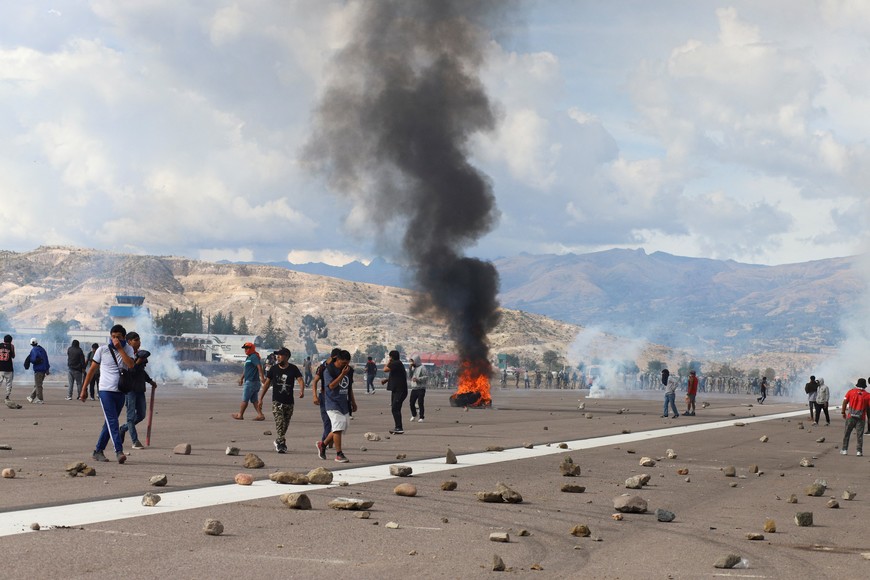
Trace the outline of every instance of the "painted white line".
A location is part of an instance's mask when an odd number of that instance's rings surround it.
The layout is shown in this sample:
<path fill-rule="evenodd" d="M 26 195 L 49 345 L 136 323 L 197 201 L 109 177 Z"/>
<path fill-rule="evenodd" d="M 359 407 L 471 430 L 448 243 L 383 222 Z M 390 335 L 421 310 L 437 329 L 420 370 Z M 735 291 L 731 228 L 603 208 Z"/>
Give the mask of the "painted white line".
<path fill-rule="evenodd" d="M 338 485 L 284 485 L 261 479 L 248 486 L 230 484 L 180 491 L 160 493 L 161 501 L 156 507 L 146 507 L 141 504 L 142 495 L 120 498 L 0 513 L 0 537 L 31 532 L 29 524 L 37 522 L 42 527 L 75 527 L 102 522 L 145 516 L 280 496 L 285 493 L 297 493 L 330 488 L 339 491 Z M 412 466 L 414 475 L 420 475 L 565 453 L 565 451 L 590 449 L 731 427 L 737 423 L 750 424 L 803 415 L 808 411 L 802 410 L 763 416 L 678 426 L 632 433 L 567 441 L 568 449 L 561 449 L 554 443 L 549 446 L 537 445 L 533 448 L 512 448 L 499 452 L 485 452 L 457 456 L 458 464 L 446 464 L 443 457 L 396 463 Z M 334 481 L 355 485 L 397 478 L 389 473 L 389 463 L 334 471 Z"/>

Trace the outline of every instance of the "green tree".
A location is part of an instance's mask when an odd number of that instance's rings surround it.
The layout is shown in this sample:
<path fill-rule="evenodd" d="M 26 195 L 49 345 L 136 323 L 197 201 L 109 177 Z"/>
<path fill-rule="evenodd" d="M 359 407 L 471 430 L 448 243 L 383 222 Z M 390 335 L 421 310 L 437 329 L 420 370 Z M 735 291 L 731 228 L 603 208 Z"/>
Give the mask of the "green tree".
<path fill-rule="evenodd" d="M 239 321 L 237 330 L 237 334 L 241 335 L 245 335 L 250 334 L 246 319 L 243 315 Z"/>
<path fill-rule="evenodd" d="M 650 360 L 647 365 L 647 373 L 652 373 L 657 374 L 661 372 L 666 366 L 664 362 L 657 360 Z"/>
<path fill-rule="evenodd" d="M 383 344 L 372 343 L 367 345 L 365 349 L 365 356 L 371 356 L 373 360 L 377 363 L 379 363 L 383 361 L 387 353 L 387 349 Z"/>
<path fill-rule="evenodd" d="M 262 331 L 263 345 L 264 349 L 276 349 L 283 346 L 286 338 L 286 333 L 275 326 L 272 316 L 270 315 Z"/>
<path fill-rule="evenodd" d="M 751 379 L 760 378 L 761 376 L 760 372 L 761 373 L 760 369 L 756 368 L 752 369 L 748 372 L 747 377 Z"/>
<path fill-rule="evenodd" d="M 520 360 L 518 356 L 514 354 L 506 354 L 505 357 L 506 365 L 513 367 L 520 367 Z"/>
<path fill-rule="evenodd" d="M 366 362 L 366 355 L 361 351 L 357 348 L 352 355 L 352 362 L 357 363 L 362 363 Z"/>
<path fill-rule="evenodd" d="M 299 338 L 303 340 L 307 356 L 318 354 L 316 343 L 317 339 L 323 339 L 328 337 L 328 328 L 326 323 L 322 316 L 306 315 L 302 317 L 298 333 Z"/>
<path fill-rule="evenodd" d="M 553 350 L 548 350 L 543 353 L 542 360 L 548 371 L 552 371 L 554 367 L 558 367 L 561 366 L 562 357 L 559 353 Z"/>
<path fill-rule="evenodd" d="M 176 308 L 171 308 L 164 315 L 154 315 L 154 324 L 159 333 L 168 335 L 179 336 L 185 333 L 202 333 L 203 327 L 202 312 L 195 304 L 192 310 L 186 310 L 182 311 Z"/>
<path fill-rule="evenodd" d="M 627 359 L 620 362 L 618 366 L 618 372 L 624 374 L 634 374 L 639 372 L 639 368 L 635 361 Z"/>
<path fill-rule="evenodd" d="M 70 342 L 70 337 L 68 333 L 69 329 L 69 323 L 58 318 L 48 323 L 46 327 L 44 336 L 47 343 L 53 343 L 66 344 Z"/>
<path fill-rule="evenodd" d="M 769 367 L 764 370 L 764 372 L 763 376 L 767 378 L 769 381 L 773 381 L 776 376 L 776 374 L 773 368 Z"/>

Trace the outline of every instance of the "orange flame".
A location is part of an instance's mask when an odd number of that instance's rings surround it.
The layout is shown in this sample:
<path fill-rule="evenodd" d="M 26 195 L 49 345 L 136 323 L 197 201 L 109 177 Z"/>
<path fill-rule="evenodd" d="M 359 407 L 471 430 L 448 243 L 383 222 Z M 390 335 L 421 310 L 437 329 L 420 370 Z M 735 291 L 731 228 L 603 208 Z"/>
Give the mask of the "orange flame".
<path fill-rule="evenodd" d="M 487 406 L 491 405 L 490 386 L 490 378 L 487 369 L 488 365 L 482 364 L 475 364 L 466 360 L 462 365 L 459 375 L 458 387 L 456 392 L 453 397 L 467 393 L 475 393 L 479 394 L 479 399 L 471 406 Z"/>

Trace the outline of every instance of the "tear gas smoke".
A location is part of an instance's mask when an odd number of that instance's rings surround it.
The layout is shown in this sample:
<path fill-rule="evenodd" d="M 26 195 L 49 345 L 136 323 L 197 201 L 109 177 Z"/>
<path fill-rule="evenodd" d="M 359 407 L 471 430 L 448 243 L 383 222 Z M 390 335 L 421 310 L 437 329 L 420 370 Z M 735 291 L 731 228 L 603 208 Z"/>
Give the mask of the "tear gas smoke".
<path fill-rule="evenodd" d="M 487 335 L 498 322 L 498 274 L 493 264 L 464 256 L 463 250 L 492 228 L 498 216 L 490 181 L 469 163 L 469 141 L 476 133 L 495 129 L 496 116 L 478 76 L 491 35 L 486 30 L 514 3 L 498 1 L 433 0 L 429 1 L 384 0 L 357 3 L 356 25 L 349 43 L 338 53 L 332 64 L 331 76 L 315 114 L 315 129 L 306 149 L 306 159 L 329 179 L 331 186 L 354 201 L 354 212 L 362 212 L 370 225 L 375 224 L 382 244 L 395 238 L 396 227 L 403 233 L 403 255 L 422 294 L 416 306 L 419 312 L 433 311 L 445 319 L 462 361 L 473 364 L 488 377 L 490 369 Z M 360 221 L 352 215 L 348 222 Z"/>
<path fill-rule="evenodd" d="M 630 393 L 624 386 L 627 380 L 629 385 L 634 385 L 635 372 L 628 379 L 624 373 L 623 362 L 628 361 L 635 361 L 642 352 L 648 341 L 640 339 L 620 339 L 615 342 L 615 338 L 594 327 L 588 327 L 580 331 L 568 348 L 568 359 L 574 368 L 581 361 L 585 363 L 585 372 L 588 381 L 592 381 L 588 398 L 601 398 L 624 397 Z M 600 363 L 594 365 L 590 362 L 598 358 Z"/>
<path fill-rule="evenodd" d="M 154 328 L 153 321 L 149 315 L 141 313 L 135 317 L 135 329 L 142 338 L 142 348 L 149 351 L 151 355 L 148 359 L 147 372 L 156 382 L 179 381 L 185 388 L 208 388 L 208 379 L 200 373 L 192 370 L 182 370 L 175 359 L 175 350 L 171 345 L 153 346 L 153 337 L 157 334 Z"/>

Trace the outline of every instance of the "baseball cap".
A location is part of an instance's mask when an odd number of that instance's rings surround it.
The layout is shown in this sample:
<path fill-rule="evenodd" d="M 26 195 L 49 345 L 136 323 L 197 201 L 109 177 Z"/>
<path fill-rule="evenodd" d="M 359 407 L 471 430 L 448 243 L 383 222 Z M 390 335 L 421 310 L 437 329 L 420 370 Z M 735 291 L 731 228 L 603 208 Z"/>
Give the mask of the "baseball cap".
<path fill-rule="evenodd" d="M 276 355 L 281 355 L 286 356 L 289 358 L 291 355 L 291 351 L 285 347 L 282 347 L 282 348 L 276 351 L 275 352 Z"/>
<path fill-rule="evenodd" d="M 243 350 L 244 349 L 251 349 L 255 348 L 255 345 L 254 344 L 250 342 L 247 342 L 242 345 Z"/>
<path fill-rule="evenodd" d="M 31 338 L 30 340 L 30 344 L 33 345 L 39 344 L 36 338 Z"/>

